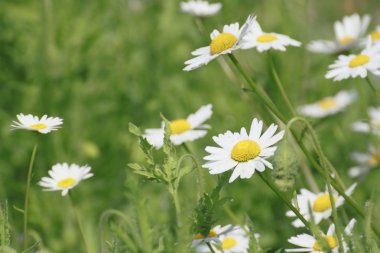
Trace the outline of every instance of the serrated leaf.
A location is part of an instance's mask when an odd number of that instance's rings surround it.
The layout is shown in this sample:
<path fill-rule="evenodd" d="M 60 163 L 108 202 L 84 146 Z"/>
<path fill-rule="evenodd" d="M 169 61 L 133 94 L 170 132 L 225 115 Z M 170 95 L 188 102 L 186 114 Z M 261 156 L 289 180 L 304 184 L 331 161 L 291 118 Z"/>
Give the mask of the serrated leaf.
<path fill-rule="evenodd" d="M 140 128 L 133 124 L 134 123 L 129 122 L 129 132 L 135 135 L 140 137 L 141 135 L 142 137 L 142 133 L 140 129 Z"/>

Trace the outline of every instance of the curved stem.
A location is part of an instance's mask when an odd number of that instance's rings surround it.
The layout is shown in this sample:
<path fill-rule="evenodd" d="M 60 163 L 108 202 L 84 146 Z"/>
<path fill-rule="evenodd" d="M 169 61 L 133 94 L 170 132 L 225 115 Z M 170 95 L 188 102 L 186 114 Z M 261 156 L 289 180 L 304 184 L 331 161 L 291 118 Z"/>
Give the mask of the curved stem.
<path fill-rule="evenodd" d="M 215 252 L 210 243 L 208 241 L 206 244 L 212 253 L 216 253 Z"/>
<path fill-rule="evenodd" d="M 33 166 L 37 150 L 37 144 L 35 144 L 33 149 L 32 154 L 29 165 L 26 184 L 26 189 L 25 194 L 23 219 L 24 219 L 23 227 L 24 243 L 24 250 L 26 250 L 28 246 L 28 217 L 29 203 L 30 187 L 32 175 Z"/>
<path fill-rule="evenodd" d="M 83 243 L 83 244 L 85 251 L 85 252 L 90 253 L 87 242 L 85 237 L 84 230 L 83 226 L 80 219 L 79 214 L 72 198 L 70 192 L 68 195 L 68 198 L 72 207 L 73 212 L 78 225 L 78 226 Z"/>

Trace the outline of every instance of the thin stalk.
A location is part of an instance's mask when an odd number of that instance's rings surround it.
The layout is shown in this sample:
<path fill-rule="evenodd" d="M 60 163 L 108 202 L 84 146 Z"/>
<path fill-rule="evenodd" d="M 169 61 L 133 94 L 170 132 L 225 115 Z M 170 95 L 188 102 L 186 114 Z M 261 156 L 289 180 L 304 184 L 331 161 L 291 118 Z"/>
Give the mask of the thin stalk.
<path fill-rule="evenodd" d="M 68 197 L 75 217 L 79 230 L 83 243 L 83 245 L 85 252 L 90 253 L 87 242 L 85 237 L 84 230 L 83 226 L 80 219 L 79 214 L 72 198 L 70 194 L 69 192 Z"/>
<path fill-rule="evenodd" d="M 173 185 L 170 185 L 169 187 L 169 191 L 173 201 L 175 209 L 176 215 L 177 228 L 181 226 L 180 218 L 181 210 L 179 202 L 178 194 L 177 191 Z"/>
<path fill-rule="evenodd" d="M 297 116 L 297 114 L 289 98 L 286 93 L 283 85 L 277 71 L 275 66 L 273 57 L 268 50 L 268 57 L 271 65 L 272 73 L 275 79 L 275 83 L 276 83 L 279 90 L 285 102 L 293 117 Z"/>
<path fill-rule="evenodd" d="M 378 91 L 373 84 L 369 77 L 368 76 L 365 78 L 370 87 L 375 94 L 377 98 L 380 98 L 380 95 Z"/>
<path fill-rule="evenodd" d="M 308 222 L 302 215 L 298 210 L 298 209 L 293 206 L 292 204 L 283 194 L 275 185 L 272 181 L 268 180 L 261 172 L 258 172 L 258 174 L 262 180 L 266 183 L 271 190 L 285 203 L 295 214 L 304 224 L 306 227 L 310 229 L 309 223 Z"/>
<path fill-rule="evenodd" d="M 191 150 L 190 149 L 186 143 L 182 143 L 183 148 L 184 148 L 187 153 L 192 154 Z"/>
<path fill-rule="evenodd" d="M 212 253 L 216 253 L 215 252 L 210 243 L 208 241 L 206 244 Z"/>
<path fill-rule="evenodd" d="M 243 68 L 237 59 L 233 54 L 228 54 L 228 56 L 239 72 L 244 78 L 251 88 L 261 100 L 263 100 L 266 106 L 283 122 L 285 122 L 285 118 L 276 107 L 274 104 L 268 97 L 263 90 L 256 85 L 256 84 L 249 76 Z"/>
<path fill-rule="evenodd" d="M 29 165 L 26 184 L 25 198 L 24 202 L 24 206 L 23 221 L 24 219 L 23 228 L 24 242 L 23 247 L 24 245 L 24 250 L 26 250 L 28 246 L 28 221 L 29 201 L 30 189 L 32 174 L 33 166 L 37 150 L 37 144 L 35 144 L 33 148 L 32 154 Z"/>

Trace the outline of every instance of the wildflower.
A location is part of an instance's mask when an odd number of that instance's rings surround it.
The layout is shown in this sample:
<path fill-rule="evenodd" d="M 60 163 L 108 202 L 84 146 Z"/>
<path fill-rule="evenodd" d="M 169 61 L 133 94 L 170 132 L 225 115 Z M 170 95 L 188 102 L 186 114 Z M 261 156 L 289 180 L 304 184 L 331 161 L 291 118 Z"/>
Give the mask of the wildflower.
<path fill-rule="evenodd" d="M 187 13 L 193 16 L 204 17 L 210 16 L 214 15 L 219 12 L 222 7 L 222 3 L 215 3 L 211 4 L 206 1 L 199 0 L 195 0 L 195 1 L 182 2 L 180 3 L 181 11 L 185 13 Z"/>
<path fill-rule="evenodd" d="M 330 197 L 329 193 L 326 186 L 325 192 L 321 192 L 317 194 L 311 192 L 306 189 L 301 189 L 299 194 L 297 196 L 297 205 L 301 214 L 306 220 L 310 220 L 310 211 L 315 224 L 317 224 L 323 219 L 328 219 L 332 214 L 332 209 Z M 344 204 L 344 198 L 338 194 L 334 189 L 333 191 L 334 203 L 336 208 L 337 208 Z M 345 195 L 351 195 L 357 184 L 355 183 L 346 190 Z M 304 225 L 300 219 L 297 219 L 291 223 L 296 227 L 303 227 Z M 289 211 L 285 214 L 290 217 L 296 217 L 293 211 Z M 294 202 L 293 200 L 293 205 L 296 206 Z M 310 206 L 311 210 L 308 210 Z"/>
<path fill-rule="evenodd" d="M 373 107 L 368 109 L 369 121 L 369 122 L 358 121 L 353 123 L 352 126 L 352 130 L 357 131 L 355 132 L 373 133 L 379 136 L 380 136 L 380 107 L 376 107 L 376 108 Z"/>
<path fill-rule="evenodd" d="M 59 129 L 63 123 L 63 119 L 56 117 L 49 117 L 46 115 L 44 115 L 40 118 L 36 116 L 34 116 L 30 114 L 26 115 L 22 114 L 18 114 L 17 117 L 18 121 L 13 121 L 13 125 L 12 123 L 11 128 L 13 130 L 20 129 L 24 129 L 32 131 L 36 131 L 43 134 L 46 134 L 52 131 L 55 131 Z"/>
<path fill-rule="evenodd" d="M 209 126 L 203 124 L 206 120 L 210 118 L 212 114 L 212 104 L 207 104 L 209 105 L 202 106 L 198 111 L 193 114 L 191 114 L 185 119 L 177 119 L 170 122 L 171 135 L 170 140 L 175 145 L 179 145 L 185 142 L 192 141 L 199 138 L 203 137 L 207 134 L 207 130 Z M 158 129 L 145 129 L 145 136 L 148 142 L 152 145 L 156 147 L 157 149 L 162 147 L 164 138 L 164 128 L 165 124 L 162 121 L 162 127 Z"/>
<path fill-rule="evenodd" d="M 370 33 L 371 38 L 373 43 L 380 43 L 380 26 L 377 26 L 375 30 Z"/>
<path fill-rule="evenodd" d="M 76 164 L 72 164 L 68 165 L 67 163 L 61 163 L 63 164 L 57 163 L 59 164 L 55 164 L 49 172 L 50 177 L 43 177 L 38 184 L 41 186 L 47 188 L 43 190 L 50 191 L 57 191 L 62 190 L 62 196 L 67 195 L 68 191 L 78 185 L 82 180 L 87 179 L 94 175 L 90 173 L 91 167 L 87 166 L 80 166 Z"/>
<path fill-rule="evenodd" d="M 373 45 L 369 36 L 366 48 L 357 55 L 352 54 L 347 56 L 345 55 L 340 55 L 333 65 L 332 63 L 329 67 L 330 69 L 324 77 L 328 79 L 332 79 L 335 81 L 339 81 L 350 78 L 350 77 L 354 78 L 359 76 L 363 78 L 367 77 L 369 71 L 370 72 L 375 75 L 380 75 L 380 43 Z"/>
<path fill-rule="evenodd" d="M 258 22 L 256 20 L 243 40 L 243 49 L 256 48 L 260 52 L 266 51 L 272 49 L 282 51 L 286 51 L 286 46 L 291 46 L 300 47 L 301 43 L 285 35 L 276 33 L 267 33 L 263 32 Z"/>
<path fill-rule="evenodd" d="M 246 231 L 250 231 L 247 226 L 243 229 L 242 227 L 229 225 L 222 227 L 220 225 L 215 227 L 212 231 L 217 234 L 219 242 L 216 242 L 214 239 L 210 244 L 211 246 L 216 253 L 248 253 L 249 245 L 249 236 Z M 205 252 L 209 252 L 209 248 L 205 244 L 201 245 L 196 248 L 196 252 L 202 253 Z M 255 237 L 259 236 L 256 233 Z"/>
<path fill-rule="evenodd" d="M 263 172 L 266 167 L 273 169 L 272 164 L 266 160 L 268 158 L 274 155 L 276 149 L 273 145 L 282 139 L 284 134 L 284 130 L 276 134 L 275 133 L 278 127 L 277 125 L 273 124 L 262 135 L 263 122 L 256 119 L 253 119 L 249 135 L 244 127 L 241 129 L 240 133 L 233 133 L 230 131 L 213 137 L 213 140 L 221 147 L 206 147 L 206 152 L 211 153 L 203 158 L 208 161 L 202 167 L 209 169 L 210 174 L 219 174 L 232 169 L 234 170 L 229 180 L 230 183 L 234 181 L 237 177 L 244 178 L 250 178 L 256 170 Z"/>
<path fill-rule="evenodd" d="M 296 236 L 289 239 L 288 242 L 292 244 L 301 247 L 294 249 L 286 249 L 285 252 L 303 252 L 324 253 L 322 245 L 318 242 L 316 238 L 311 235 L 307 234 L 301 234 Z M 332 253 L 339 253 L 339 244 L 337 236 L 335 234 L 335 225 L 331 224 L 328 229 L 327 233 L 322 235 L 323 239 L 325 240 L 327 245 L 330 249 Z M 356 222 L 353 218 L 345 228 L 344 232 L 345 236 L 342 235 L 341 239 L 343 243 L 343 252 L 348 252 L 349 248 L 346 241 L 345 242 L 345 237 L 351 237 L 353 228 Z"/>
<path fill-rule="evenodd" d="M 380 165 L 380 158 L 378 153 L 374 147 L 370 145 L 368 153 L 364 153 L 356 152 L 352 153 L 352 159 L 359 163 L 359 165 L 351 168 L 349 170 L 349 176 L 354 178 L 363 175 L 367 173 L 372 169 Z"/>
<path fill-rule="evenodd" d="M 336 21 L 334 25 L 336 39 L 334 41 L 324 40 L 319 40 L 310 42 L 307 47 L 309 51 L 317 53 L 330 54 L 335 54 L 344 52 L 359 46 L 361 38 L 367 30 L 370 20 L 370 16 L 366 15 L 361 18 L 358 14 L 354 14 L 350 16 L 345 16 L 342 21 Z"/>
<path fill-rule="evenodd" d="M 182 70 L 186 71 L 190 71 L 198 68 L 204 65 L 206 65 L 211 61 L 221 55 L 229 54 L 236 50 L 241 49 L 243 44 L 242 45 L 243 38 L 254 23 L 256 16 L 249 16 L 246 21 L 244 25 L 239 29 L 239 23 L 234 23 L 229 25 L 225 25 L 221 34 L 217 29 L 213 31 L 210 36 L 211 38 L 211 42 L 209 46 L 203 47 L 196 50 L 192 52 L 192 55 L 196 56 L 196 57 L 185 62 L 187 66 Z"/>
<path fill-rule="evenodd" d="M 298 109 L 299 113 L 310 117 L 319 118 L 338 113 L 342 111 L 355 100 L 357 96 L 356 92 L 352 91 L 341 91 L 332 97 L 327 97 L 321 100 L 314 103 L 302 106 Z"/>

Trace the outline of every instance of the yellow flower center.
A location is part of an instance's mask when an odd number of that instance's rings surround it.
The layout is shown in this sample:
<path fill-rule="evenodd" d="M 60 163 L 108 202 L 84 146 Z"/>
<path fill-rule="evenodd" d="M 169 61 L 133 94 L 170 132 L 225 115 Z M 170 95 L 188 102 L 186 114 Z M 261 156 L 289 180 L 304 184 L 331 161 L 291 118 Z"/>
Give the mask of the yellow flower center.
<path fill-rule="evenodd" d="M 372 33 L 371 31 L 371 36 L 372 40 L 380 40 L 380 31 L 373 31 Z"/>
<path fill-rule="evenodd" d="M 171 133 L 174 134 L 180 134 L 187 131 L 191 129 L 191 125 L 184 119 L 179 119 L 170 122 Z"/>
<path fill-rule="evenodd" d="M 210 46 L 211 55 L 219 54 L 220 53 L 224 51 L 233 47 L 236 43 L 238 39 L 236 36 L 230 33 L 222 33 L 217 36 L 211 41 Z"/>
<path fill-rule="evenodd" d="M 371 155 L 367 162 L 368 162 L 369 165 L 373 167 L 373 166 L 377 166 L 379 163 L 379 159 L 376 155 L 372 154 L 374 155 Z"/>
<path fill-rule="evenodd" d="M 342 45 L 346 45 L 352 42 L 354 38 L 350 36 L 347 36 L 340 38 L 339 41 Z"/>
<path fill-rule="evenodd" d="M 229 249 L 235 246 L 236 244 L 237 246 L 237 241 L 233 238 L 227 238 L 223 240 L 222 241 L 222 249 L 225 250 Z"/>
<path fill-rule="evenodd" d="M 349 67 L 352 68 L 358 67 L 363 65 L 369 62 L 370 58 L 368 55 L 357 55 L 356 57 L 352 59 L 349 63 Z"/>
<path fill-rule="evenodd" d="M 213 229 L 211 230 L 210 231 L 208 235 L 208 237 L 213 237 L 217 236 L 217 232 Z M 198 233 L 196 234 L 194 239 L 201 239 L 205 237 L 200 233 Z"/>
<path fill-rule="evenodd" d="M 332 236 L 324 236 L 324 238 L 327 243 L 329 248 L 332 249 L 336 248 L 338 245 L 337 239 Z M 315 241 L 314 246 L 313 244 L 313 249 L 317 251 L 323 251 L 323 250 L 322 246 L 317 242 L 319 241 Z"/>
<path fill-rule="evenodd" d="M 277 36 L 269 34 L 265 34 L 263 35 L 262 35 L 258 37 L 257 36 L 257 41 L 263 43 L 271 42 L 277 40 L 278 38 Z"/>
<path fill-rule="evenodd" d="M 314 201 L 313 206 L 312 208 L 314 212 L 323 212 L 331 208 L 331 205 L 330 198 L 329 194 L 324 194 L 320 196 Z M 334 203 L 336 202 L 336 198 L 334 195 Z"/>
<path fill-rule="evenodd" d="M 336 102 L 333 98 L 329 98 L 325 99 L 319 102 L 319 106 L 323 109 L 329 109 L 335 107 L 337 103 Z"/>
<path fill-rule="evenodd" d="M 67 178 L 63 179 L 58 182 L 58 186 L 62 188 L 68 188 L 72 186 L 76 183 L 76 180 L 73 178 Z"/>
<path fill-rule="evenodd" d="M 231 157 L 236 161 L 241 162 L 245 162 L 252 159 L 256 158 L 260 153 L 261 150 L 259 145 L 257 142 L 250 140 L 246 140 L 236 143 L 231 152 Z"/>
<path fill-rule="evenodd" d="M 35 123 L 37 124 L 30 125 L 30 129 L 31 128 L 35 130 L 42 130 L 48 127 L 47 126 L 47 125 L 43 123 Z"/>

